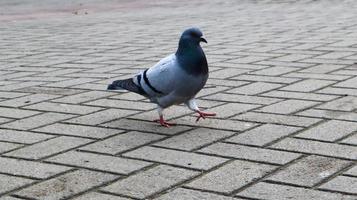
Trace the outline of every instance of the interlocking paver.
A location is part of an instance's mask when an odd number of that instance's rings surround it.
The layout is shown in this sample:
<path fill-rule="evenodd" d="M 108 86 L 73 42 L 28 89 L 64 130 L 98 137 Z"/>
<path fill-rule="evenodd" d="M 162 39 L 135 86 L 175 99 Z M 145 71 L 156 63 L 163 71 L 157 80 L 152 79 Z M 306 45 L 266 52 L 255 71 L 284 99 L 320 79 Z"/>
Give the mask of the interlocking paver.
<path fill-rule="evenodd" d="M 137 113 L 137 111 L 128 110 L 118 109 L 105 109 L 107 110 L 100 111 L 86 115 L 80 116 L 66 121 L 66 122 L 71 123 L 87 125 L 96 125 L 110 121 L 130 115 Z"/>
<path fill-rule="evenodd" d="M 97 152 L 110 154 L 112 155 L 120 153 L 140 146 L 149 143 L 153 141 L 158 140 L 163 138 L 163 136 L 154 134 L 135 131 L 131 131 L 126 133 L 114 136 L 107 139 L 96 142 L 85 146 L 79 149 L 93 152 Z"/>
<path fill-rule="evenodd" d="M 325 141 L 334 141 L 343 137 L 357 130 L 357 124 L 354 122 L 350 122 L 334 120 L 330 120 L 332 121 L 329 121 L 309 129 L 298 134 L 297 137 L 312 139 L 315 139 Z"/>
<path fill-rule="evenodd" d="M 33 182 L 33 180 L 29 179 L 12 176 L 0 174 L 0 196 L 3 192 L 4 193 L 17 188 L 20 187 L 25 186 L 23 185 L 29 184 Z"/>
<path fill-rule="evenodd" d="M 151 147 L 143 147 L 138 149 L 124 154 L 124 156 L 134 158 L 138 158 L 153 161 L 171 164 L 179 166 L 191 168 L 196 169 L 207 170 L 216 166 L 228 160 L 226 159 L 212 156 L 204 155 L 193 153 L 179 151 L 166 149 Z"/>
<path fill-rule="evenodd" d="M 58 155 L 46 160 L 55 163 L 60 163 L 65 164 L 82 167 L 94 169 L 111 172 L 116 173 L 127 174 L 145 167 L 152 163 L 147 162 L 121 158 L 112 156 L 80 152 L 71 151 L 63 154 Z"/>
<path fill-rule="evenodd" d="M 198 148 L 202 146 L 213 142 L 222 138 L 227 137 L 234 134 L 234 132 L 218 130 L 203 128 L 198 128 L 170 138 L 159 142 L 155 143 L 156 146 L 160 146 L 165 147 L 176 149 L 187 150 L 189 151 Z"/>
<path fill-rule="evenodd" d="M 272 180 L 278 182 L 282 182 L 299 185 L 311 187 L 342 169 L 350 164 L 350 162 L 338 159 L 319 156 L 309 156 L 302 159 L 282 170 L 278 172 L 274 175 L 269 177 L 268 180 Z"/>
<path fill-rule="evenodd" d="M 320 191 L 298 187 L 294 187 L 290 186 L 267 183 L 261 182 L 263 183 L 258 183 L 238 194 L 240 196 L 262 199 L 277 200 L 284 200 L 288 199 L 295 200 L 303 200 L 307 199 L 322 200 L 351 200 L 355 198 L 352 196 L 346 195 L 327 192 Z"/>
<path fill-rule="evenodd" d="M 11 143 L 5 142 L 0 142 L 0 153 L 2 153 L 18 148 L 23 146 L 23 145 Z"/>
<path fill-rule="evenodd" d="M 228 157 L 251 160 L 255 161 L 266 162 L 276 164 L 284 164 L 289 162 L 299 157 L 300 154 L 281 151 L 276 151 L 268 149 L 264 149 L 253 147 L 240 145 L 221 143 L 215 143 L 198 151 L 207 154 L 218 155 Z"/>
<path fill-rule="evenodd" d="M 67 173 L 58 177 L 44 181 L 24 189 L 16 192 L 17 195 L 29 198 L 44 199 L 52 200 L 59 199 L 67 198 L 71 196 L 92 188 L 93 187 L 115 180 L 119 176 L 99 172 L 95 172 L 87 170 L 79 170 Z"/>
<path fill-rule="evenodd" d="M 334 81 L 321 80 L 307 79 L 290 85 L 279 89 L 284 90 L 291 91 L 304 92 L 311 92 L 335 83 Z"/>
<path fill-rule="evenodd" d="M 40 103 L 24 107 L 26 109 L 30 109 L 44 111 L 58 112 L 62 113 L 77 114 L 82 115 L 90 113 L 103 109 L 103 108 L 94 107 L 81 105 L 76 105 L 64 104 L 48 102 L 42 102 Z"/>
<path fill-rule="evenodd" d="M 332 143 L 328 143 L 316 141 L 297 139 L 289 138 L 287 138 L 277 143 L 272 145 L 272 147 L 277 149 L 294 151 L 298 152 L 311 153 L 342 158 L 353 159 L 357 159 L 357 156 L 355 152 L 357 151 L 357 147 L 355 146 L 344 145 Z"/>
<path fill-rule="evenodd" d="M 284 114 L 288 114 L 302 110 L 306 108 L 311 107 L 317 104 L 316 102 L 307 101 L 299 100 L 286 100 L 281 102 L 264 107 L 257 110 L 259 111 L 271 113 Z"/>
<path fill-rule="evenodd" d="M 237 88 L 230 90 L 226 91 L 229 93 L 232 93 L 248 95 L 253 95 L 261 93 L 275 89 L 280 87 L 284 85 L 272 83 L 254 82 L 256 83 L 254 83 Z"/>
<path fill-rule="evenodd" d="M 263 113 L 248 112 L 248 113 L 243 114 L 233 117 L 232 119 L 242 120 L 247 121 L 256 122 L 269 123 L 273 123 L 285 125 L 299 126 L 306 127 L 310 126 L 322 120 L 323 119 L 304 117 L 292 116 Z"/>
<path fill-rule="evenodd" d="M 43 179 L 50 177 L 57 174 L 62 173 L 71 169 L 70 167 L 61 166 L 57 165 L 31 161 L 0 157 L 0 172 L 9 174 L 14 175 L 24 176 Z"/>
<path fill-rule="evenodd" d="M 230 193 L 237 189 L 246 185 L 258 178 L 261 178 L 269 172 L 275 169 L 275 167 L 270 165 L 262 164 L 258 164 L 250 162 L 244 161 L 235 161 L 225 165 L 191 182 L 187 186 L 189 187 L 206 190 L 214 191 L 224 193 Z"/>
<path fill-rule="evenodd" d="M 164 190 L 170 187 L 194 176 L 200 173 L 185 169 L 168 166 L 161 165 L 156 167 L 140 173 L 134 175 L 128 178 L 121 180 L 103 188 L 104 191 L 108 191 L 113 193 L 122 194 L 124 195 L 142 199 L 147 197 L 151 195 Z"/>
<path fill-rule="evenodd" d="M 122 130 L 113 129 L 97 127 L 78 125 L 68 124 L 57 123 L 43 127 L 35 129 L 33 131 L 47 133 L 58 135 L 77 136 L 92 138 L 103 138 L 116 134 L 123 132 Z"/>
<path fill-rule="evenodd" d="M 55 138 L 42 142 L 38 143 L 10 152 L 4 155 L 15 157 L 33 159 L 38 159 L 52 155 L 81 145 L 91 142 L 92 140 L 88 139 L 71 137 L 64 136 L 60 136 L 60 137 Z"/>
<path fill-rule="evenodd" d="M 252 145 L 262 146 L 267 144 L 273 141 L 288 135 L 292 134 L 297 131 L 301 130 L 301 128 L 286 126 L 270 124 L 266 124 L 250 130 L 228 139 L 226 141 L 237 143 Z"/>
<path fill-rule="evenodd" d="M 29 144 L 37 142 L 48 139 L 53 137 L 55 137 L 50 135 L 44 134 L 31 132 L 25 131 L 20 131 L 4 129 L 0 129 L 0 139 L 1 141 L 14 142 L 20 143 Z"/>
<path fill-rule="evenodd" d="M 204 192 L 182 188 L 178 188 L 158 198 L 155 199 L 160 200 L 173 200 L 171 199 L 180 200 L 238 200 L 237 198 L 229 197 L 212 193 Z"/>
<path fill-rule="evenodd" d="M 27 130 L 39 127 L 45 125 L 53 123 L 74 117 L 75 115 L 47 112 L 45 113 L 27 118 L 20 119 L 15 121 L 4 124 L 0 126 L 1 127 L 5 128 L 16 129 Z"/>
<path fill-rule="evenodd" d="M 122 197 L 106 194 L 95 192 L 90 192 L 92 193 L 87 193 L 76 198 L 73 199 L 76 200 L 106 200 L 131 200 L 128 198 Z"/>
<path fill-rule="evenodd" d="M 339 176 L 326 183 L 321 186 L 320 187 L 320 188 L 335 191 L 339 191 L 353 194 L 357 194 L 356 190 L 357 186 L 357 184 L 356 177 L 351 177 Z"/>
<path fill-rule="evenodd" d="M 126 199 L 220 199 L 224 200 L 245 199 L 321 199 L 326 200 L 357 199 L 355 191 L 356 174 L 357 116 L 357 77 L 356 2 L 349 0 L 334 1 L 312 0 L 265 1 L 199 0 L 182 3 L 176 0 L 136 1 L 121 1 L 107 0 L 104 5 L 96 1 L 84 2 L 73 0 L 64 4 L 56 1 L 44 0 L 40 2 L 19 0 L 16 4 L 9 0 L 1 0 L 0 22 L 0 167 L 0 199 Z M 206 87 L 196 95 L 198 104 L 203 111 L 218 113 L 214 117 L 196 122 L 196 114 L 184 105 L 174 106 L 164 111 L 165 119 L 178 124 L 167 129 L 151 121 L 159 117 L 155 105 L 142 96 L 126 91 L 107 91 L 106 86 L 114 80 L 130 78 L 158 62 L 160 58 L 175 52 L 180 32 L 190 26 L 199 26 L 209 44 L 201 44 L 207 56 L 210 72 Z M 112 186 L 111 190 L 103 189 Z"/>
<path fill-rule="evenodd" d="M 26 106 L 24 105 L 32 104 L 47 100 L 56 98 L 61 96 L 56 95 L 40 94 L 32 94 L 34 95 L 30 95 L 22 97 L 11 99 L 4 101 L 0 102 L 0 106 L 17 107 Z"/>

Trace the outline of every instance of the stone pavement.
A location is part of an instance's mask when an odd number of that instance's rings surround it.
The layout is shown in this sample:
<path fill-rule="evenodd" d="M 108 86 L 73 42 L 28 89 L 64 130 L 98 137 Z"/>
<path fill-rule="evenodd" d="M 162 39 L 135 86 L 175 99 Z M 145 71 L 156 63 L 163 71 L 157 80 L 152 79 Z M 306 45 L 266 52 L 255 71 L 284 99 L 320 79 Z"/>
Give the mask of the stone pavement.
<path fill-rule="evenodd" d="M 357 199 L 357 11 L 357 1 L 309 0 L 301 1 L 287 0 L 241 1 L 225 0 L 203 1 L 106 1 L 99 3 L 78 4 L 74 0 L 72 7 L 50 7 L 54 1 L 46 0 L 43 7 L 11 4 L 16 1 L 2 1 L 0 20 L 0 200 L 34 199 L 117 200 L 140 199 L 177 200 L 239 200 L 243 199 L 300 200 L 320 199 L 325 200 Z M 208 42 L 204 47 L 210 66 L 210 78 L 206 87 L 198 96 L 200 106 L 219 114 L 215 118 L 195 123 L 193 113 L 183 106 L 172 107 L 166 111 L 166 117 L 180 124 L 168 130 L 149 121 L 157 117 L 155 106 L 136 94 L 105 91 L 107 84 L 114 80 L 129 77 L 138 71 L 150 66 L 166 55 L 175 51 L 180 33 L 186 28 L 195 25 L 202 29 Z"/>

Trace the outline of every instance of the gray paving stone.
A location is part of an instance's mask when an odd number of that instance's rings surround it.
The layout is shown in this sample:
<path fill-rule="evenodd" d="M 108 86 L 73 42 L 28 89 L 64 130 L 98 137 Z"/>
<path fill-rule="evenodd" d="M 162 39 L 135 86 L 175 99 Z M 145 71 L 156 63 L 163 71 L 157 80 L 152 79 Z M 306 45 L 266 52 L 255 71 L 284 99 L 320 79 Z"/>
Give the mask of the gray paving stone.
<path fill-rule="evenodd" d="M 294 78 L 280 77 L 263 76 L 255 75 L 251 75 L 243 74 L 245 75 L 240 75 L 233 78 L 233 79 L 237 80 L 250 81 L 269 82 L 270 83 L 292 83 L 297 81 L 301 79 Z M 237 88 L 239 86 L 238 84 Z"/>
<path fill-rule="evenodd" d="M 303 116 L 320 118 L 331 119 L 341 120 L 356 121 L 357 115 L 357 113 L 348 112 L 344 111 L 324 110 L 316 109 L 309 109 L 304 111 L 303 111 L 296 114 L 296 115 Z"/>
<path fill-rule="evenodd" d="M 76 136 L 92 138 L 103 138 L 116 134 L 123 132 L 122 130 L 113 129 L 97 127 L 87 126 L 78 125 L 68 124 L 55 123 L 55 124 L 50 125 L 36 129 L 34 129 L 34 131 L 59 135 Z"/>
<path fill-rule="evenodd" d="M 355 122 L 351 122 L 334 120 L 329 121 L 309 129 L 298 134 L 297 137 L 305 138 L 310 139 L 315 139 L 325 141 L 334 141 L 339 139 L 357 130 L 357 125 Z"/>
<path fill-rule="evenodd" d="M 271 76 L 275 76 L 284 74 L 294 71 L 298 70 L 298 68 L 282 67 L 278 66 L 280 67 L 272 67 L 252 72 L 252 74 L 264 75 Z"/>
<path fill-rule="evenodd" d="M 117 128 L 130 130 L 134 130 L 146 132 L 150 132 L 163 134 L 168 135 L 173 135 L 177 133 L 189 130 L 192 127 L 185 126 L 175 125 L 177 126 L 172 126 L 169 128 L 164 127 L 160 126 L 156 123 L 151 122 L 134 120 L 124 119 L 120 119 L 108 123 L 102 124 L 102 126 L 107 127 Z"/>
<path fill-rule="evenodd" d="M 0 127 L 14 129 L 28 130 L 39 127 L 44 125 L 53 123 L 74 117 L 74 115 L 67 114 L 63 114 L 47 112 L 48 113 L 45 113 L 27 118 L 21 119 L 11 122 L 1 125 Z"/>
<path fill-rule="evenodd" d="M 106 194 L 95 192 L 90 192 L 73 199 L 74 200 L 131 200 L 128 198 L 126 198 L 112 195 Z"/>
<path fill-rule="evenodd" d="M 250 160 L 255 161 L 265 162 L 275 164 L 285 164 L 299 157 L 300 154 L 288 152 L 265 149 L 247 146 L 231 144 L 223 143 L 216 143 L 197 151 L 199 152 L 208 154 L 212 155 L 216 155 L 234 158 Z"/>
<path fill-rule="evenodd" d="M 11 143 L 5 142 L 0 142 L 0 153 L 2 153 L 18 148 L 22 146 L 23 146 L 23 145 Z"/>
<path fill-rule="evenodd" d="M 125 179 L 116 182 L 108 186 L 103 188 L 104 191 L 108 191 L 113 193 L 122 194 L 124 195 L 142 199 L 173 186 L 177 184 L 198 174 L 199 173 L 194 171 L 168 166 L 160 165 L 158 166 L 134 175 Z"/>
<path fill-rule="evenodd" d="M 357 194 L 356 187 L 357 189 L 357 177 L 349 177 L 343 176 L 339 176 L 335 178 L 320 186 L 319 188 L 335 191 L 346 192 L 346 193 Z"/>
<path fill-rule="evenodd" d="M 326 64 L 321 64 L 319 65 L 302 70 L 299 72 L 310 73 L 320 73 L 322 74 L 331 72 L 345 67 L 344 65 L 336 65 L 328 64 L 330 65 Z"/>
<path fill-rule="evenodd" d="M 0 139 L 1 141 L 14 142 L 20 143 L 29 144 L 37 142 L 48 139 L 54 136 L 43 134 L 25 131 L 19 131 L 4 129 L 0 129 Z"/>
<path fill-rule="evenodd" d="M 14 175 L 31 177 L 40 179 L 44 179 L 53 176 L 57 174 L 62 173 L 71 169 L 70 167 L 61 166 L 57 165 L 31 161 L 23 160 L 8 158 L 0 157 L 0 172 L 9 174 Z"/>
<path fill-rule="evenodd" d="M 17 198 L 9 196 L 3 196 L 5 197 L 0 197 L 0 200 L 22 200 L 19 198 Z"/>
<path fill-rule="evenodd" d="M 137 113 L 137 111 L 128 110 L 118 109 L 107 109 L 105 110 L 86 115 L 77 117 L 66 121 L 66 122 L 71 123 L 87 125 L 96 125 L 107 122 L 112 120 L 121 118 Z"/>
<path fill-rule="evenodd" d="M 347 175 L 356 176 L 357 178 L 357 167 L 355 164 L 355 166 L 351 168 L 345 172 L 343 173 Z"/>
<path fill-rule="evenodd" d="M 206 170 L 210 169 L 228 160 L 227 159 L 204 155 L 194 153 L 172 150 L 146 146 L 130 152 L 123 154 L 126 157 L 136 158 L 164 163 L 195 169 Z"/>
<path fill-rule="evenodd" d="M 55 138 L 42 142 L 38 143 L 10 152 L 4 155 L 11 156 L 20 158 L 37 159 L 38 159 L 52 155 L 78 146 L 83 145 L 92 141 L 93 140 L 80 138 L 61 136 L 56 138 Z"/>
<path fill-rule="evenodd" d="M 72 151 L 55 156 L 51 158 L 47 159 L 47 161 L 74 166 L 89 168 L 116 173 L 124 174 L 128 174 L 132 172 L 151 165 L 151 163 L 147 162 L 129 159 L 121 158 L 113 156 L 109 156 L 97 154 L 87 153 L 81 152 Z"/>
<path fill-rule="evenodd" d="M 254 123 L 247 122 L 243 122 L 232 120 L 215 119 L 211 118 L 207 118 L 198 122 L 196 122 L 197 117 L 187 116 L 181 118 L 177 119 L 177 123 L 184 125 L 192 126 L 196 127 L 199 123 L 200 127 L 203 127 L 210 128 L 227 130 L 232 131 L 240 131 L 248 129 L 255 126 L 257 125 Z"/>
<path fill-rule="evenodd" d="M 339 142 L 345 144 L 357 145 L 357 135 L 356 133 L 352 135 L 347 137 L 347 138 L 344 139 Z"/>
<path fill-rule="evenodd" d="M 107 139 L 96 142 L 85 146 L 79 149 L 93 152 L 97 152 L 109 154 L 114 155 L 140 146 L 163 138 L 163 136 L 149 133 L 135 131 L 131 131 L 126 133 L 114 136 Z"/>
<path fill-rule="evenodd" d="M 288 199 L 295 200 L 304 200 L 308 199 L 321 200 L 351 200 L 355 198 L 352 196 L 333 193 L 302 188 L 283 185 L 279 185 L 275 184 L 261 182 L 254 185 L 248 188 L 242 192 L 238 193 L 238 196 L 254 198 L 260 199 L 275 200 L 284 200 Z"/>
<path fill-rule="evenodd" d="M 329 102 L 325 103 L 317 107 L 317 108 L 324 109 L 342 111 L 351 111 L 357 108 L 357 97 L 348 96 Z"/>
<path fill-rule="evenodd" d="M 334 85 L 335 86 L 339 87 L 352 88 L 357 88 L 357 82 L 356 84 L 357 80 L 357 77 L 350 79 L 347 80 Z"/>
<path fill-rule="evenodd" d="M 61 96 L 57 95 L 39 94 L 33 94 L 31 95 L 25 96 L 17 98 L 11 99 L 5 101 L 1 101 L 0 104 L 0 106 L 17 107 L 25 106 L 29 104 L 32 104 L 56 98 Z"/>
<path fill-rule="evenodd" d="M 208 109 L 210 113 L 211 112 L 216 113 L 218 114 L 214 117 L 221 118 L 228 118 L 238 114 L 247 112 L 248 111 L 256 108 L 260 106 L 258 105 L 249 104 L 237 103 L 228 103 L 223 105 Z"/>
<path fill-rule="evenodd" d="M 349 78 L 349 76 L 342 75 L 326 74 L 322 74 L 304 73 L 298 73 L 292 72 L 294 73 L 291 73 L 283 75 L 283 77 L 294 78 L 309 79 L 313 79 L 330 80 L 345 80 Z"/>
<path fill-rule="evenodd" d="M 266 113 L 261 113 L 250 112 L 243 114 L 233 117 L 232 119 L 255 122 L 266 123 L 272 123 L 286 125 L 296 126 L 307 127 L 319 122 L 321 119 L 306 117 L 291 116 L 283 115 L 272 114 Z"/>
<path fill-rule="evenodd" d="M 270 124 L 266 124 L 244 132 L 236 136 L 230 138 L 225 141 L 243 144 L 262 146 L 263 146 L 269 143 L 282 137 L 284 137 L 294 133 L 300 130 L 301 130 L 301 128 L 286 126 Z"/>
<path fill-rule="evenodd" d="M 356 153 L 355 152 L 357 151 L 357 147 L 353 146 L 344 145 L 338 144 L 315 141 L 306 140 L 290 138 L 287 138 L 277 143 L 272 145 L 272 147 L 278 149 L 283 150 L 287 150 L 305 153 L 312 154 L 317 154 L 336 157 L 340 158 L 351 159 L 356 159 L 357 157 Z"/>
<path fill-rule="evenodd" d="M 328 87 L 327 87 L 325 88 L 324 88 L 320 90 L 316 91 L 316 93 L 328 94 L 343 95 L 357 96 L 357 89 L 345 88 Z"/>
<path fill-rule="evenodd" d="M 104 108 L 92 107 L 94 106 L 75 105 L 66 104 L 47 102 L 40 102 L 42 103 L 34 104 L 29 106 L 23 107 L 26 109 L 30 109 L 42 111 L 60 112 L 62 113 L 77 114 L 82 115 L 90 113 L 101 110 Z"/>
<path fill-rule="evenodd" d="M 76 85 L 85 84 L 83 83 L 93 82 L 98 80 L 100 79 L 88 78 L 77 78 L 75 79 L 71 79 L 63 81 L 47 84 L 44 86 L 51 87 L 61 87 L 65 88 L 66 87 L 70 87 Z"/>
<path fill-rule="evenodd" d="M 10 191 L 31 183 L 34 181 L 30 179 L 29 179 L 12 176 L 0 174 L 0 195 L 3 193 Z"/>
<path fill-rule="evenodd" d="M 305 80 L 292 84 L 282 88 L 279 89 L 284 90 L 291 91 L 304 92 L 311 92 L 335 83 L 334 81 L 323 80 L 309 79 L 305 79 Z"/>
<path fill-rule="evenodd" d="M 279 98 L 294 99 L 303 100 L 322 101 L 330 101 L 339 97 L 335 95 L 318 94 L 312 93 L 297 92 L 283 91 L 275 91 L 277 90 L 269 92 L 260 95 L 263 96 Z"/>
<path fill-rule="evenodd" d="M 208 173 L 188 184 L 186 186 L 198 189 L 207 190 L 224 193 L 228 194 L 248 184 L 257 179 L 262 177 L 267 174 L 271 171 L 275 169 L 275 167 L 269 165 L 252 163 L 253 162 L 241 161 L 237 160 L 223 166 L 215 170 Z"/>
<path fill-rule="evenodd" d="M 331 158 L 319 156 L 309 156 L 299 160 L 293 164 L 288 166 L 288 167 L 283 169 L 272 176 L 268 177 L 268 180 L 272 180 L 274 181 L 311 187 L 320 182 L 328 178 L 332 175 L 352 163 L 348 162 L 348 161 Z"/>
<path fill-rule="evenodd" d="M 253 96 L 241 95 L 236 94 L 232 94 L 218 93 L 220 94 L 215 94 L 208 96 L 203 97 L 203 99 L 213 100 L 220 101 L 230 102 L 239 103 L 245 103 L 254 104 L 267 105 L 281 101 L 281 99 L 264 97 Z"/>
<path fill-rule="evenodd" d="M 231 77 L 251 71 L 251 70 L 235 68 L 226 68 L 221 70 L 220 70 L 210 73 L 211 78 L 224 79 Z"/>
<path fill-rule="evenodd" d="M 52 179 L 47 180 L 26 188 L 17 192 L 15 194 L 23 197 L 40 199 L 49 200 L 64 199 L 97 186 L 104 184 L 111 181 L 115 180 L 119 176 L 97 172 L 86 170 L 76 170 L 78 171 L 70 172 Z"/>
<path fill-rule="evenodd" d="M 113 95 L 113 93 L 98 91 L 88 91 L 90 92 L 86 92 L 74 95 L 64 97 L 53 100 L 54 101 L 56 102 L 67 103 L 77 104 L 98 99 L 105 97 L 107 97 Z"/>
<path fill-rule="evenodd" d="M 233 90 L 228 90 L 227 93 L 232 93 L 248 95 L 254 95 L 268 91 L 278 88 L 284 85 L 281 84 L 271 83 L 256 82 L 248 85 L 247 85 L 232 89 Z"/>
<path fill-rule="evenodd" d="M 163 195 L 158 198 L 156 198 L 154 199 L 161 200 L 173 200 L 171 199 L 180 200 L 238 200 L 238 199 L 231 197 L 220 195 L 219 195 L 212 193 L 204 192 L 182 188 L 178 188 Z"/>
<path fill-rule="evenodd" d="M 92 101 L 85 103 L 86 105 L 97 106 L 103 106 L 115 108 L 129 109 L 138 110 L 148 110 L 153 109 L 157 107 L 155 104 L 151 103 L 142 102 L 134 101 L 136 102 L 123 100 L 105 99 L 100 99 L 98 100 Z"/>
<path fill-rule="evenodd" d="M 16 108 L 10 108 L 0 107 L 0 115 L 1 117 L 16 118 L 16 119 L 28 117 L 34 115 L 38 114 L 41 112 L 34 111 L 24 110 Z"/>
<path fill-rule="evenodd" d="M 202 146 L 216 141 L 234 134 L 234 132 L 217 130 L 204 128 L 199 128 L 184 133 L 176 136 L 171 137 L 165 140 L 158 142 L 153 145 L 158 146 L 167 147 L 169 148 L 185 150 L 190 151 L 194 149 L 198 148 Z"/>
<path fill-rule="evenodd" d="M 290 114 L 313 106 L 317 104 L 316 102 L 300 100 L 284 100 L 286 101 L 278 102 L 278 103 L 263 107 L 263 108 L 258 109 L 258 111 L 271 113 L 284 114 Z"/>

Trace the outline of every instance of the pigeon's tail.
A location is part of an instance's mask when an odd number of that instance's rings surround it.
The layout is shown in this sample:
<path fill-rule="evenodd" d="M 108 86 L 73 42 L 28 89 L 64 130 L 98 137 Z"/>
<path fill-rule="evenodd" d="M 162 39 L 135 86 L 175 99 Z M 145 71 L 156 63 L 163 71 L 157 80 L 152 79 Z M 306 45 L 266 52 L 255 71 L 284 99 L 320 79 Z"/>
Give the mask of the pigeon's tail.
<path fill-rule="evenodd" d="M 124 89 L 129 91 L 134 92 L 138 94 L 146 96 L 147 95 L 143 89 L 139 86 L 134 83 L 132 78 L 128 78 L 130 79 L 121 80 L 117 80 L 108 85 L 107 89 L 110 90 L 120 90 Z"/>

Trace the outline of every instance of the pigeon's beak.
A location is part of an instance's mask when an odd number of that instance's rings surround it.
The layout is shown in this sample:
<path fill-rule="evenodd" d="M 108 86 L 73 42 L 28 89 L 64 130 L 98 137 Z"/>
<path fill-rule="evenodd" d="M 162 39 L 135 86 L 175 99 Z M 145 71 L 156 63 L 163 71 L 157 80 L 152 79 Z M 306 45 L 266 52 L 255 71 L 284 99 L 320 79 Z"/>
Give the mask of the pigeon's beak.
<path fill-rule="evenodd" d="M 207 40 L 205 38 L 201 37 L 200 40 L 202 42 L 207 43 Z"/>

